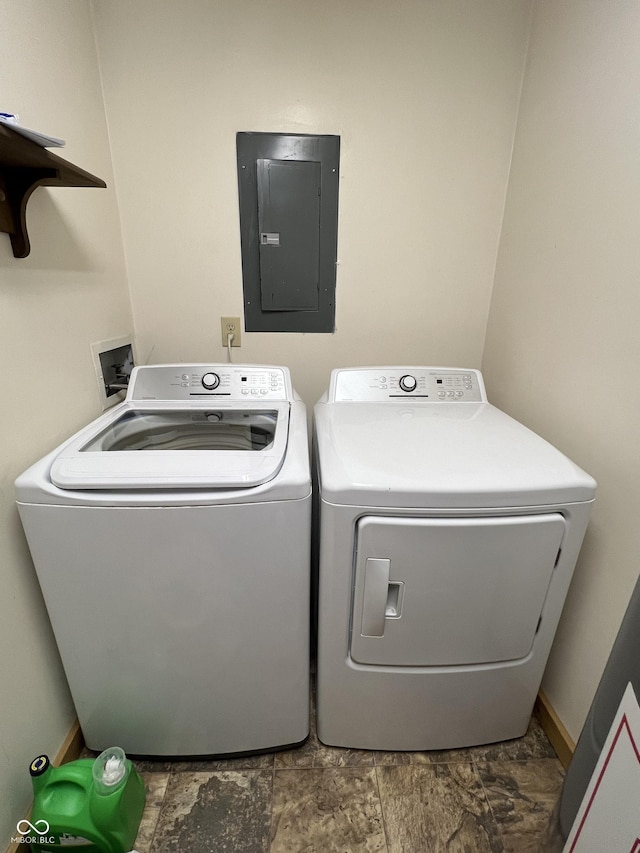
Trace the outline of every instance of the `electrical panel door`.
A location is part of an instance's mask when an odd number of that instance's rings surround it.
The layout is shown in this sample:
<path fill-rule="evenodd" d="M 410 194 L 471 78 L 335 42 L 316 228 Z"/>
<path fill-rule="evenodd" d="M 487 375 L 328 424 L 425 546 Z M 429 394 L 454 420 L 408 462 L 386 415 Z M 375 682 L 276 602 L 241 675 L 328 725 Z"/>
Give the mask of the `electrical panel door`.
<path fill-rule="evenodd" d="M 320 163 L 290 160 L 277 160 L 258 158 L 257 165 L 258 208 L 261 307 L 263 311 L 318 311 L 320 224 Z"/>

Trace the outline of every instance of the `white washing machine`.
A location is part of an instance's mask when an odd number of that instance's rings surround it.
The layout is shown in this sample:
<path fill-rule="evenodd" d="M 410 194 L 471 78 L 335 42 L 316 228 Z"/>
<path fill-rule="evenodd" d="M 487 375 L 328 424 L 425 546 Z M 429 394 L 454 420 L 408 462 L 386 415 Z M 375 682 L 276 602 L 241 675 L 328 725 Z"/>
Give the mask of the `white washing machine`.
<path fill-rule="evenodd" d="M 594 480 L 544 440 L 488 403 L 481 374 L 474 370 L 420 367 L 383 367 L 333 371 L 329 388 L 314 409 L 314 464 L 318 483 L 319 557 L 317 694 L 319 738 L 328 745 L 383 750 L 428 750 L 461 747 L 515 738 L 525 733 L 587 524 L 596 486 Z"/>
<path fill-rule="evenodd" d="M 303 742 L 309 732 L 309 614 L 311 487 L 305 406 L 293 389 L 287 368 L 266 366 L 177 364 L 138 367 L 133 371 L 126 399 L 21 475 L 16 482 L 18 507 L 87 746 L 98 751 L 115 744 L 134 755 L 159 756 L 221 755 L 278 748 Z"/>

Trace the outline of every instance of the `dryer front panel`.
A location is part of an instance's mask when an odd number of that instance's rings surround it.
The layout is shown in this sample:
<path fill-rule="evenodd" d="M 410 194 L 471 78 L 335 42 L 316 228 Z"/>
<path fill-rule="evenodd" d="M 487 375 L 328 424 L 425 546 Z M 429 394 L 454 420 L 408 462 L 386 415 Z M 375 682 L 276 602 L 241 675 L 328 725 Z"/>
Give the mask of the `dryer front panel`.
<path fill-rule="evenodd" d="M 358 521 L 356 531 L 355 572 L 351 635 L 351 659 L 357 663 L 402 666 L 441 666 L 468 665 L 515 660 L 525 657 L 532 648 L 547 592 L 565 535 L 566 521 L 559 512 L 527 516 L 463 518 L 410 518 L 367 516 Z"/>

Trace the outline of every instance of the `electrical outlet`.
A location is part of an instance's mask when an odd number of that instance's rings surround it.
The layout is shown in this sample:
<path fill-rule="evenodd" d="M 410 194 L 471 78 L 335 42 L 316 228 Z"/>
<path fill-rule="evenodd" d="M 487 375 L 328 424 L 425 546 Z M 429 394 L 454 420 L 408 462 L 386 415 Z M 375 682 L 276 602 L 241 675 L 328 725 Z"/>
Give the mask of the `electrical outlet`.
<path fill-rule="evenodd" d="M 223 316 L 221 319 L 221 323 L 222 345 L 226 348 L 228 340 L 228 335 L 233 333 L 233 338 L 231 342 L 232 347 L 241 347 L 241 332 L 240 317 L 235 317 Z"/>

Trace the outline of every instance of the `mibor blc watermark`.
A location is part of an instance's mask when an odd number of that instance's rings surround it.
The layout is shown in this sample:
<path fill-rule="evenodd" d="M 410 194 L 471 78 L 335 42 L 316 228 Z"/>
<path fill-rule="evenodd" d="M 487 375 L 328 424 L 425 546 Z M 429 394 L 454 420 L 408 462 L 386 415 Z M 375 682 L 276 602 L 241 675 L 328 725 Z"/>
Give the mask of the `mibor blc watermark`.
<path fill-rule="evenodd" d="M 11 838 L 11 843 L 50 844 L 55 844 L 55 837 L 49 836 L 50 826 L 48 822 L 44 819 L 36 821 L 34 825 L 28 820 L 24 819 L 17 822 L 16 829 L 19 835 Z"/>

